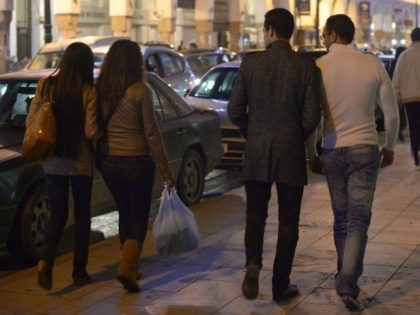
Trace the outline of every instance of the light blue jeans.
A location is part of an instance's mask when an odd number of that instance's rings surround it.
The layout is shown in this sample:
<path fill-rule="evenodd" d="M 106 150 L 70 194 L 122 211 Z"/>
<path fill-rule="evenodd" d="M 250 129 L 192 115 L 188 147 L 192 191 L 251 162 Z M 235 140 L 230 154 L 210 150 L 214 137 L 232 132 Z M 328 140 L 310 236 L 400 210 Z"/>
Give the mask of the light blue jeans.
<path fill-rule="evenodd" d="M 337 259 L 336 290 L 339 295 L 350 295 L 355 297 L 359 295 L 360 289 L 357 283 L 363 271 L 363 261 L 368 237 L 367 233 L 371 219 L 371 211 L 379 165 L 379 151 L 377 145 L 357 145 L 355 146 L 332 149 L 324 149 L 322 159 L 329 189 L 334 216 L 334 240 L 337 253 Z"/>

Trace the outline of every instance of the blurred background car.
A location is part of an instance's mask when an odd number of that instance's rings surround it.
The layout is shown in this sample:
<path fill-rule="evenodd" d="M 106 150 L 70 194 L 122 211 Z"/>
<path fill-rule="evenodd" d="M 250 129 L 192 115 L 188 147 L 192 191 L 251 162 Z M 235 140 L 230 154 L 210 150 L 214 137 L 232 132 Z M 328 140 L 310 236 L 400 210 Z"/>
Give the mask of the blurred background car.
<path fill-rule="evenodd" d="M 261 51 L 266 50 L 262 48 L 257 48 L 255 49 L 251 49 L 243 50 L 238 52 L 237 55 L 236 61 L 242 61 L 244 59 L 245 55 Z"/>
<path fill-rule="evenodd" d="M 180 95 L 184 95 L 186 91 L 194 86 L 195 77 L 183 55 L 173 49 L 170 45 L 158 42 L 150 42 L 143 44 L 139 44 L 144 58 L 145 67 L 146 71 L 154 72 L 159 76 Z M 26 68 L 31 70 L 38 69 L 55 68 L 57 67 L 66 48 L 72 43 L 78 41 L 84 42 L 91 47 L 94 55 L 94 62 L 95 68 L 100 68 L 105 56 L 113 42 L 122 39 L 129 39 L 128 37 L 110 36 L 87 36 L 45 44 L 30 61 Z"/>
<path fill-rule="evenodd" d="M 27 65 L 26 68 L 31 70 L 53 68 L 57 68 L 66 48 L 72 43 L 77 42 L 82 42 L 88 45 L 94 52 L 94 56 L 95 68 L 99 68 L 101 66 L 104 56 L 103 51 L 99 47 L 109 47 L 114 42 L 121 39 L 129 39 L 128 37 L 114 36 L 86 36 L 77 38 L 69 39 L 48 43 L 41 47 L 34 57 L 30 61 Z M 97 47 L 99 51 L 95 51 Z"/>
<path fill-rule="evenodd" d="M 229 62 L 235 60 L 237 56 L 236 53 L 230 51 L 225 49 L 197 49 L 189 50 L 186 54 L 186 58 L 192 71 L 197 79 L 195 83 L 198 83 L 199 79 L 209 70 L 213 67 L 219 64 Z"/>
<path fill-rule="evenodd" d="M 38 79 L 51 75 L 52 69 L 42 70 L 28 70 L 0 75 L 0 244 L 0 249 L 7 249 L 18 260 L 26 264 L 31 265 L 37 262 L 42 244 L 45 225 L 49 216 L 50 204 L 45 185 L 42 165 L 22 159 L 20 152 L 25 126 L 26 115 L 31 99 L 34 95 Z M 201 200 L 204 187 L 204 177 L 219 163 L 222 153 L 221 142 L 220 119 L 216 113 L 210 111 L 196 110 L 187 104 L 154 73 L 146 73 L 147 83 L 152 90 L 153 102 L 172 171 L 177 181 L 177 191 L 184 203 L 190 205 L 197 203 Z M 92 198 L 92 217 L 116 209 L 114 202 L 99 173 L 95 171 Z M 160 173 L 156 172 L 153 195 L 155 199 L 160 196 L 163 185 Z M 74 219 L 70 216 L 68 224 L 72 223 Z"/>
<path fill-rule="evenodd" d="M 325 47 L 305 46 L 300 46 L 296 51 L 299 53 L 307 56 L 310 57 L 315 60 L 324 55 L 327 53 L 327 49 Z"/>
<path fill-rule="evenodd" d="M 184 55 L 169 46 L 151 42 L 144 45 L 140 45 L 144 59 L 145 67 L 146 71 L 153 72 L 159 76 L 172 88 L 180 95 L 183 96 L 187 90 L 192 88 L 195 83 L 195 76 L 190 67 Z"/>

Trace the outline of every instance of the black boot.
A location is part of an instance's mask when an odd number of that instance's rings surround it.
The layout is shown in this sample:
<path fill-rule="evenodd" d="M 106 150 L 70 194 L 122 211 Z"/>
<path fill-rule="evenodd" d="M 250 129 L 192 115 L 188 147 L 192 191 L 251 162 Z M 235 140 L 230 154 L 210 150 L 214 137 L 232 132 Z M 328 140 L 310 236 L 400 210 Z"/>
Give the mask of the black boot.
<path fill-rule="evenodd" d="M 259 278 L 260 266 L 254 263 L 250 263 L 247 267 L 245 276 L 242 285 L 242 290 L 243 296 L 247 299 L 252 300 L 257 298 L 259 290 Z"/>
<path fill-rule="evenodd" d="M 48 262 L 45 260 L 40 259 L 38 263 L 37 273 L 38 279 L 38 285 L 45 290 L 50 291 L 52 288 L 52 275 L 53 261 Z"/>
<path fill-rule="evenodd" d="M 73 280 L 73 284 L 76 286 L 82 286 L 87 284 L 91 282 L 92 280 L 91 276 L 88 274 L 85 268 L 77 268 L 79 269 L 74 269 L 72 275 Z"/>

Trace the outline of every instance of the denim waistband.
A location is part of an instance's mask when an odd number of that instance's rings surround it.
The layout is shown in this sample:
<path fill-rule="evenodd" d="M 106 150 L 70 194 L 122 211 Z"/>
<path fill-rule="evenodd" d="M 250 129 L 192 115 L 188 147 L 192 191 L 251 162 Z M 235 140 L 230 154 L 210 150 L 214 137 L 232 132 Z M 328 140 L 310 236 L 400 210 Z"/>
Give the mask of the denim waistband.
<path fill-rule="evenodd" d="M 335 148 L 322 148 L 322 154 L 325 155 L 334 151 L 334 152 L 341 153 L 346 153 L 352 150 L 360 148 L 370 148 L 373 150 L 378 150 L 378 145 L 374 144 L 358 144 L 360 145 L 348 146 L 341 147 Z"/>

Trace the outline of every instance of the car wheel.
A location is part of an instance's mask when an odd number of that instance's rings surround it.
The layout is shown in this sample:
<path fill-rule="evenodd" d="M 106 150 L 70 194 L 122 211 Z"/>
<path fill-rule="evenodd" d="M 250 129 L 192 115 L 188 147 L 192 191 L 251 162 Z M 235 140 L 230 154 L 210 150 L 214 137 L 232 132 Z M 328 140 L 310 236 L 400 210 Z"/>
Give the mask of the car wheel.
<path fill-rule="evenodd" d="M 177 190 L 180 197 L 183 202 L 188 206 L 192 205 L 199 202 L 201 200 L 204 188 L 204 165 L 203 160 L 200 154 L 195 150 L 188 150 L 185 155 L 183 160 L 178 178 L 177 185 Z"/>
<path fill-rule="evenodd" d="M 43 242 L 44 232 L 50 213 L 50 203 L 46 188 L 44 185 L 38 185 L 31 190 L 25 202 L 19 207 L 9 240 L 9 250 L 13 257 L 27 265 L 32 265 L 36 264 L 39 258 Z"/>

